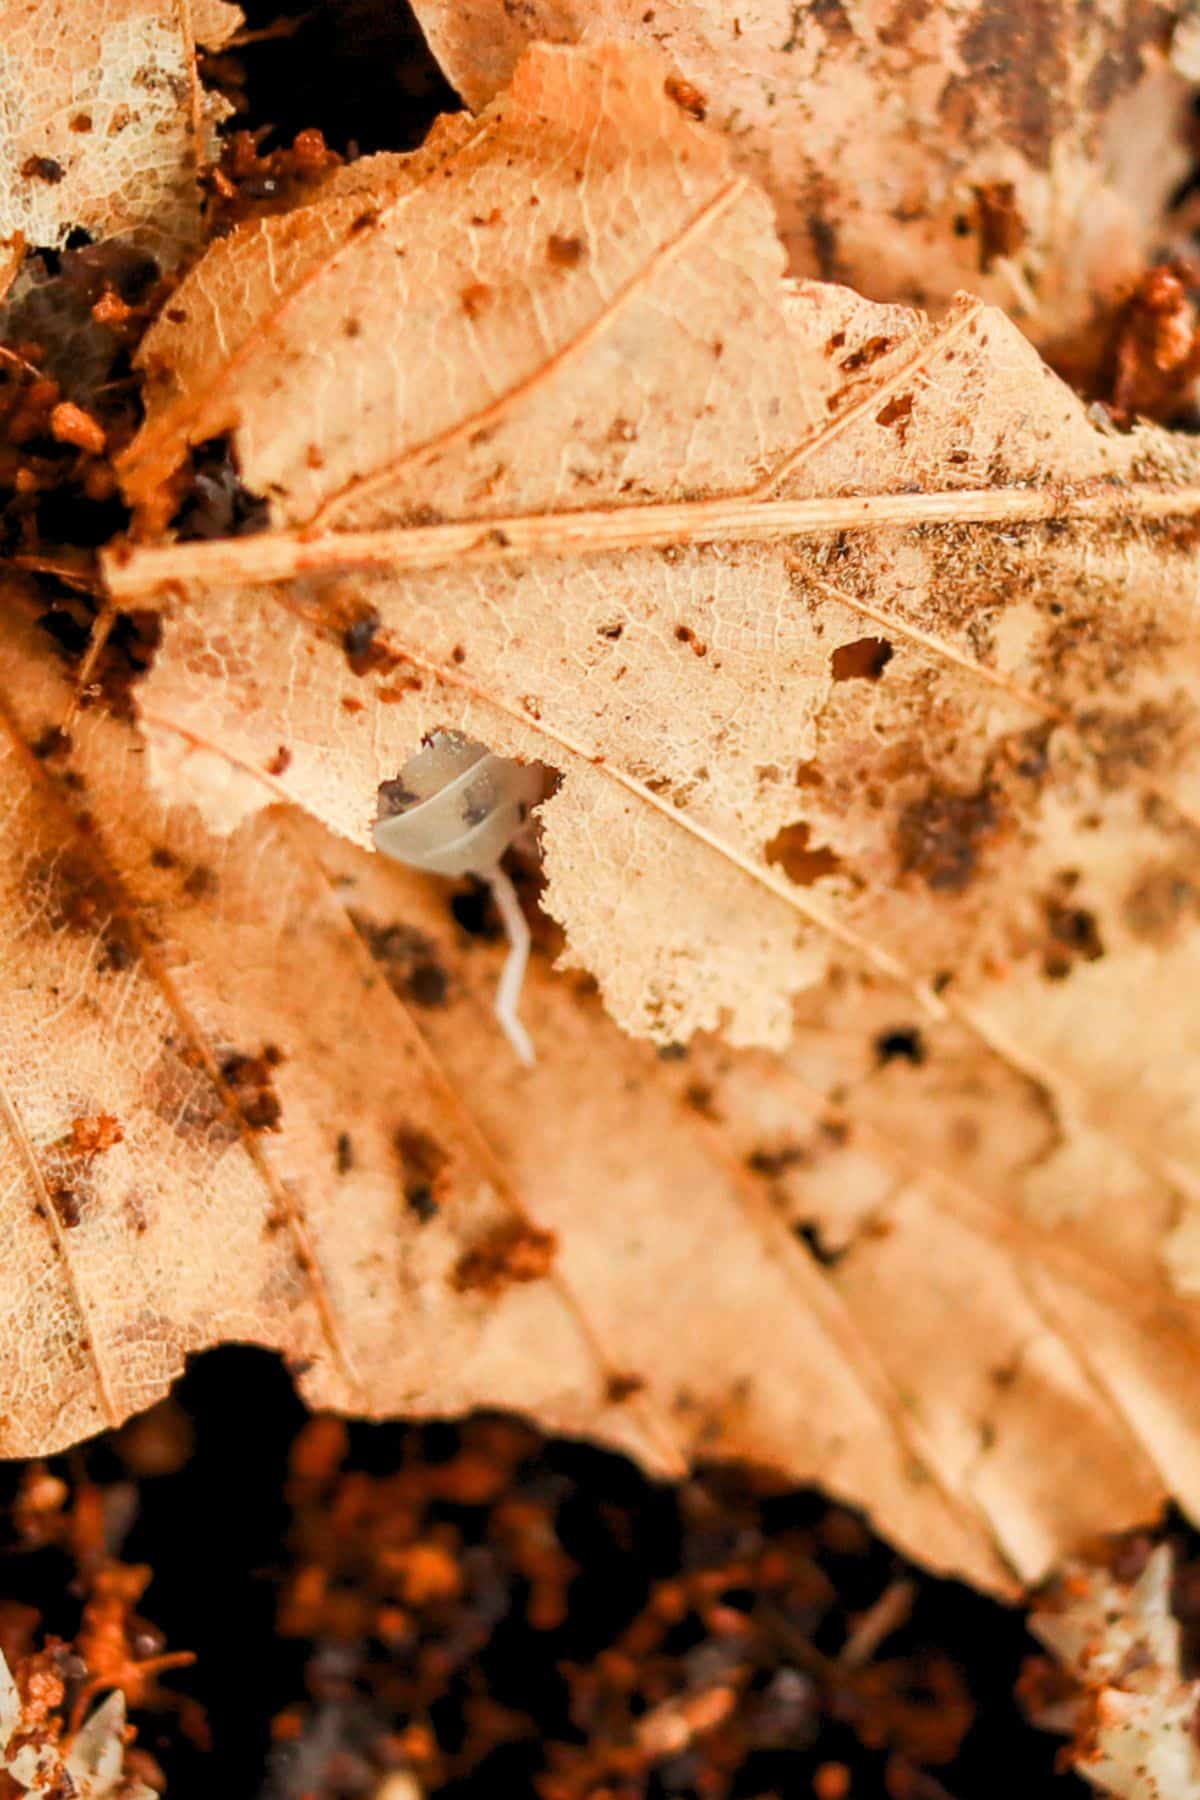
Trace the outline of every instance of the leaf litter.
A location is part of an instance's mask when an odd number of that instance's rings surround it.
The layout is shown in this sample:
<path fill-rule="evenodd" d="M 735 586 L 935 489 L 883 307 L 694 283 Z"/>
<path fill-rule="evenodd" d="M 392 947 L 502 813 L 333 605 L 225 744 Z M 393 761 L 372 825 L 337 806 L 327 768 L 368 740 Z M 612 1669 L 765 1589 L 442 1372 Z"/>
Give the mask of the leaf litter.
<path fill-rule="evenodd" d="M 1100 431 L 1000 316 L 966 300 L 940 325 L 815 284 L 786 285 L 767 207 L 637 51 L 538 52 L 484 121 L 450 120 L 415 157 L 370 159 L 333 174 L 314 205 L 245 226 L 208 252 L 145 347 L 150 416 L 122 471 L 147 526 L 165 523 L 192 450 L 230 432 L 242 482 L 269 502 L 274 529 L 247 540 L 130 549 L 108 564 L 120 605 L 176 591 L 139 705 L 157 792 L 201 808 L 224 839 L 147 791 L 129 727 L 83 713 L 56 774 L 11 756 L 46 838 L 32 917 L 86 944 L 67 1002 L 52 966 L 9 1039 L 27 1050 L 10 1116 L 31 1211 L 15 1271 L 45 1268 L 62 1363 L 15 1355 L 13 1381 L 34 1383 L 11 1443 L 61 1443 L 148 1400 L 197 1344 L 231 1334 L 284 1345 L 314 1400 L 366 1412 L 446 1410 L 497 1397 L 676 1469 L 698 1445 L 826 1480 L 935 1562 L 994 1585 L 1037 1576 L 1086 1531 L 1146 1517 L 1163 1491 L 1194 1492 L 1196 1444 L 1175 1399 L 1191 1376 L 1188 1024 L 1176 1004 L 1193 957 L 1186 568 L 1195 458 L 1165 433 Z M 315 853 L 376 935 L 446 924 L 436 893 L 263 806 L 289 800 L 361 843 L 379 784 L 436 724 L 558 768 L 564 780 L 542 813 L 547 904 L 619 1022 L 671 1052 L 666 1062 L 607 1026 L 586 984 L 534 972 L 543 1066 L 518 1078 L 473 1003 L 470 1033 L 396 1002 L 312 872 Z M 15 740 L 42 743 L 61 707 L 15 628 L 8 669 Z M 398 1132 L 437 1156 L 404 1259 L 394 1250 Z M 115 1116 L 124 1138 L 72 1183 L 54 1161 L 75 1117 Z M 318 1008 L 287 1006 L 313 931 L 347 972 Z M 529 1240 L 554 1240 L 483 1303 L 461 1272 Z M 53 891 L 65 857 L 103 861 L 80 919 Z M 67 1007 L 79 1032 L 70 1119 L 52 1076 Z M 1129 1020 L 1167 1013 L 1179 1053 L 1149 1063 Z M 452 937 L 440 963 L 455 994 L 485 954 Z M 1063 1478 L 1082 1442 L 1107 1478 L 1085 1493 Z M 154 1224 L 137 1219 L 136 1144 L 157 1186 Z M 720 1329 L 701 1347 L 685 1325 L 700 1290 Z M 569 1106 L 579 1173 L 566 1180 L 560 1129 Z M 373 1188 L 331 1198 L 330 1168 Z M 364 638 L 375 654 L 356 673 L 345 647 Z M 151 845 L 147 818 L 183 837 Z M 802 1373 L 821 1372 L 817 1417 Z"/>

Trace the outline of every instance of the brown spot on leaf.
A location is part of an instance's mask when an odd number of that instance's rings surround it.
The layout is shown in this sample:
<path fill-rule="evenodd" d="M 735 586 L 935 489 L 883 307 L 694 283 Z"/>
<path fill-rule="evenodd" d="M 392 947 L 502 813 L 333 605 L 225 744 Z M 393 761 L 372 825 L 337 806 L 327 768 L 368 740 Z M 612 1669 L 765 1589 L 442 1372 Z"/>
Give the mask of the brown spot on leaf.
<path fill-rule="evenodd" d="M 684 1089 L 683 1100 L 685 1105 L 700 1116 L 716 1122 L 719 1118 L 714 1099 L 714 1092 L 710 1084 L 700 1081 L 693 1081 Z"/>
<path fill-rule="evenodd" d="M 853 373 L 866 368 L 891 349 L 895 341 L 891 336 L 875 335 L 845 357 L 838 366 L 843 373 Z"/>
<path fill-rule="evenodd" d="M 82 1223 L 83 1213 L 83 1198 L 76 1187 L 54 1183 L 49 1186 L 50 1197 L 59 1221 L 65 1229 L 74 1229 Z"/>
<path fill-rule="evenodd" d="M 1048 169 L 1054 141 L 1067 122 L 1072 90 L 1068 57 L 1072 9 L 1062 4 L 1047 4 L 1045 0 L 980 0 L 957 46 L 966 72 L 949 80 L 939 103 L 945 119 L 960 119 L 965 133 L 971 133 L 984 117 L 998 136 L 1022 153 L 1036 168 Z"/>
<path fill-rule="evenodd" d="M 831 671 L 833 680 L 837 682 L 854 679 L 877 681 L 895 654 L 889 640 L 876 637 L 865 637 L 835 648 L 831 656 Z"/>
<path fill-rule="evenodd" d="M 547 242 L 547 258 L 554 266 L 564 269 L 573 268 L 579 265 L 586 256 L 586 245 L 582 237 L 551 234 Z"/>
<path fill-rule="evenodd" d="M 837 232 L 835 226 L 818 207 L 813 206 L 806 215 L 805 219 L 818 269 L 822 278 L 828 281 L 836 278 L 838 270 L 837 257 Z"/>
<path fill-rule="evenodd" d="M 636 1374 L 624 1372 L 614 1372 L 608 1378 L 606 1384 L 606 1398 L 608 1403 L 614 1405 L 621 1404 L 645 1389 L 646 1383 L 644 1378 Z"/>
<path fill-rule="evenodd" d="M 934 784 L 923 797 L 904 808 L 897 825 L 897 848 L 901 870 L 918 875 L 935 892 L 962 893 L 973 879 L 984 840 L 998 829 L 1000 817 L 994 791 L 986 786 L 975 793 L 962 793 Z"/>
<path fill-rule="evenodd" d="M 192 900 L 204 900 L 214 893 L 218 885 L 215 873 L 207 865 L 197 864 L 189 873 L 182 884 L 183 892 Z"/>
<path fill-rule="evenodd" d="M 807 821 L 798 821 L 782 828 L 764 847 L 764 856 L 768 865 L 781 867 L 787 878 L 798 885 L 807 886 L 824 877 L 836 873 L 841 866 L 841 858 L 826 845 L 811 845 L 811 827 Z"/>
<path fill-rule="evenodd" d="M 509 1285 L 542 1279 L 550 1272 L 557 1250 L 556 1234 L 519 1221 L 515 1221 L 495 1228 L 458 1260 L 451 1282 L 457 1291 L 496 1296 Z"/>
<path fill-rule="evenodd" d="M 914 403 L 914 395 L 910 392 L 899 396 L 895 396 L 888 400 L 876 416 L 876 423 L 882 427 L 890 427 L 894 425 L 901 425 L 911 417 Z"/>
<path fill-rule="evenodd" d="M 404 1126 L 397 1129 L 393 1140 L 401 1165 L 406 1204 L 423 1224 L 434 1218 L 439 1208 L 438 1181 L 451 1161 L 446 1151 L 427 1133 L 419 1129 Z"/>
<path fill-rule="evenodd" d="M 415 928 L 400 923 L 381 926 L 352 910 L 351 920 L 374 960 L 381 965 L 389 985 L 399 998 L 427 1008 L 437 1008 L 446 1004 L 450 980 L 440 960 L 434 940 Z"/>
<path fill-rule="evenodd" d="M 129 926 L 120 915 L 118 897 L 82 852 L 70 847 L 62 853 L 35 866 L 30 878 L 30 897 L 52 932 L 67 931 L 98 941 L 100 949 L 98 965 L 111 973 L 127 969 L 138 959 L 138 948 Z"/>
<path fill-rule="evenodd" d="M 494 289 L 488 284 L 483 282 L 473 282 L 460 289 L 460 302 L 464 313 L 471 319 L 478 317 L 491 297 Z"/>
<path fill-rule="evenodd" d="M 1122 916 L 1127 927 L 1136 937 L 1159 948 L 1165 947 L 1177 939 L 1187 924 L 1200 917 L 1200 887 L 1195 866 L 1166 863 L 1145 870 L 1130 888 L 1123 903 Z"/>
<path fill-rule="evenodd" d="M 979 238 L 979 267 L 982 272 L 989 272 L 997 258 L 1014 256 L 1020 249 L 1028 236 L 1027 226 L 1017 203 L 1014 184 L 1010 181 L 995 181 L 974 187 L 975 217 Z"/>
<path fill-rule="evenodd" d="M 143 1096 L 148 1107 L 181 1138 L 211 1140 L 215 1148 L 236 1141 L 239 1132 L 220 1091 L 208 1072 L 198 1051 L 192 1046 L 168 1038 L 160 1055 L 147 1072 L 143 1088 Z"/>
<path fill-rule="evenodd" d="M 1045 914 L 1049 940 L 1043 952 L 1043 971 L 1048 978 L 1058 980 L 1067 977 L 1077 961 L 1093 962 L 1104 956 L 1104 946 L 1093 914 L 1085 908 L 1067 905 L 1057 898 L 1046 902 Z"/>
<path fill-rule="evenodd" d="M 792 1168 L 802 1166 L 810 1160 L 810 1153 L 800 1144 L 787 1143 L 773 1148 L 758 1148 L 747 1157 L 747 1166 L 753 1173 L 771 1179 L 776 1179 Z"/>

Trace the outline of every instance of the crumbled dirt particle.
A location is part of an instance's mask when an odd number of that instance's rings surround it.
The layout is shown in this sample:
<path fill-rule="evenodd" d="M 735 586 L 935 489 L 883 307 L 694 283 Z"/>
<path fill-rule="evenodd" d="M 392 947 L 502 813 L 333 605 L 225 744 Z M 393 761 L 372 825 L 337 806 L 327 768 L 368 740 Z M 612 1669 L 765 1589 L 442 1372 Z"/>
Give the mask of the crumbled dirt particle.
<path fill-rule="evenodd" d="M 556 1234 L 519 1221 L 494 1228 L 477 1246 L 461 1256 L 455 1268 L 451 1283 L 457 1290 L 495 1296 L 509 1285 L 543 1279 L 551 1270 L 558 1247 Z"/>
<path fill-rule="evenodd" d="M 274 1045 L 268 1045 L 257 1055 L 230 1054 L 221 1062 L 220 1071 L 223 1080 L 231 1092 L 241 1117 L 250 1129 L 256 1131 L 277 1131 L 281 1129 L 282 1105 L 274 1086 L 274 1073 L 283 1059 L 282 1054 Z"/>
<path fill-rule="evenodd" d="M 707 99 L 703 92 L 692 82 L 678 75 L 673 75 L 667 77 L 664 83 L 664 91 L 669 98 L 694 120 L 703 121 L 707 115 Z"/>
<path fill-rule="evenodd" d="M 68 1145 L 70 1153 L 79 1157 L 91 1157 L 105 1153 L 124 1140 L 124 1131 L 119 1121 L 114 1115 L 102 1113 L 94 1116 L 81 1116 L 72 1120 Z"/>
<path fill-rule="evenodd" d="M 106 447 L 106 434 L 98 420 L 89 412 L 69 401 L 60 401 L 50 412 L 50 431 L 56 442 L 72 445 L 94 456 L 102 456 Z"/>
<path fill-rule="evenodd" d="M 1194 297 L 1200 270 L 1194 262 L 1176 261 L 1147 270 L 1116 318 L 1099 386 L 1098 397 L 1107 403 L 1117 423 L 1130 424 L 1139 416 L 1170 424 L 1194 411 L 1196 383 L 1200 372 L 1200 321 Z"/>
<path fill-rule="evenodd" d="M 20 175 L 27 180 L 39 180 L 55 186 L 64 179 L 66 172 L 62 164 L 55 159 L 44 155 L 30 155 L 20 166 Z"/>
<path fill-rule="evenodd" d="M 322 181 L 343 162 L 342 156 L 328 147 L 320 130 L 301 129 L 290 146 L 281 146 L 265 152 L 260 149 L 261 135 L 245 131 L 234 132 L 224 140 L 219 165 L 208 173 L 207 182 L 213 198 L 212 229 L 214 237 L 225 236 L 236 224 L 286 211 L 313 198 Z"/>
<path fill-rule="evenodd" d="M 341 639 L 342 647 L 352 673 L 360 678 L 372 673 L 388 674 L 396 665 L 399 659 L 380 637 L 382 622 L 379 613 L 373 607 L 361 608 L 344 626 Z"/>

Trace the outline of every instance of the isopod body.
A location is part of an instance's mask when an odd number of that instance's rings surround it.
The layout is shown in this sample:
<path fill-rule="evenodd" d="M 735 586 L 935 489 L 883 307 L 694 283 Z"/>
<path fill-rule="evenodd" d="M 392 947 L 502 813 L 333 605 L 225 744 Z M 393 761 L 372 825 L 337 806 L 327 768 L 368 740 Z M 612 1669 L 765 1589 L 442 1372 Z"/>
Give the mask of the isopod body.
<path fill-rule="evenodd" d="M 533 1063 L 533 1048 L 516 1010 L 529 955 L 530 932 L 512 884 L 500 863 L 500 857 L 527 820 L 530 809 L 542 795 L 542 770 L 504 758 L 458 732 L 436 731 L 406 765 L 397 779 L 383 783 L 379 791 L 380 814 L 373 828 L 374 844 L 385 854 L 409 866 L 445 876 L 473 874 L 488 882 L 509 941 L 509 955 L 496 991 L 496 1016 L 522 1062 Z"/>

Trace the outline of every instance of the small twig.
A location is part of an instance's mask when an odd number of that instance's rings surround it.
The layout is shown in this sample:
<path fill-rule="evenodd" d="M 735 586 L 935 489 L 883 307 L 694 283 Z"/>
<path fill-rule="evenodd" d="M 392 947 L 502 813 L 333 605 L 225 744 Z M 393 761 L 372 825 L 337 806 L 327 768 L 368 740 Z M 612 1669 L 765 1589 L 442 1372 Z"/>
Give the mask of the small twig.
<path fill-rule="evenodd" d="M 853 1669 L 861 1667 L 870 1661 L 881 1643 L 909 1619 L 916 1596 L 916 1586 L 911 1580 L 904 1579 L 891 1582 L 880 1596 L 856 1621 L 838 1657 L 838 1661 L 843 1668 Z"/>
<path fill-rule="evenodd" d="M 236 50 L 259 43 L 292 37 L 315 16 L 312 10 L 296 15 L 282 15 L 266 25 L 254 28 L 246 27 L 233 34 L 222 47 L 227 50 Z"/>
<path fill-rule="evenodd" d="M 40 378 L 42 371 L 34 364 L 7 345 L 0 344 L 0 359 L 24 373 L 36 378 Z M 0 300 L 3 299 L 2 277 L 0 277 Z"/>
<path fill-rule="evenodd" d="M 103 590 L 101 581 L 94 569 L 89 570 L 47 555 L 30 552 L 19 552 L 0 559 L 0 568 L 14 568 L 26 573 L 50 575 L 79 592 L 92 596 L 99 596 Z"/>
<path fill-rule="evenodd" d="M 111 600 L 106 602 L 94 623 L 90 640 L 60 724 L 60 729 L 64 735 L 69 735 L 117 616 L 117 605 Z"/>
<path fill-rule="evenodd" d="M 496 1017 L 520 1061 L 531 1067 L 536 1060 L 532 1043 L 517 1014 L 517 1006 L 529 957 L 531 934 L 516 892 L 506 872 L 498 864 L 483 875 L 489 885 L 509 942 L 509 954 L 496 991 L 495 1004 Z"/>

